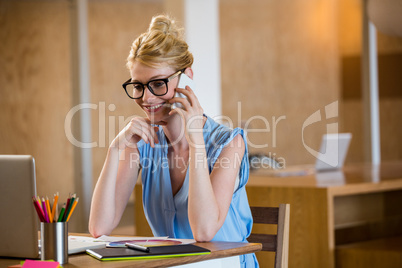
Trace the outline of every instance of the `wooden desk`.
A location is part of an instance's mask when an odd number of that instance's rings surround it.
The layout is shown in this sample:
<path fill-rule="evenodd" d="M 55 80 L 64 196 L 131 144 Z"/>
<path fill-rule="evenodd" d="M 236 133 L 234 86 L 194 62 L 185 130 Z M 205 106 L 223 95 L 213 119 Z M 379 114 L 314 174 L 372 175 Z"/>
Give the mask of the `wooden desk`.
<path fill-rule="evenodd" d="M 167 267 L 198 262 L 208 260 L 253 253 L 261 250 L 261 244 L 257 243 L 219 242 L 208 242 L 204 243 L 196 243 L 194 244 L 211 250 L 211 254 L 203 255 L 190 256 L 170 258 L 153 259 L 143 260 L 115 261 L 111 261 L 101 262 L 86 254 L 70 255 L 68 264 L 63 265 L 64 268 L 73 267 L 114 267 L 112 268 L 121 267 Z M 12 259 L 0 258 L 0 267 L 7 267 L 8 265 L 19 264 L 19 259 Z"/>
<path fill-rule="evenodd" d="M 338 246 L 336 250 L 336 259 L 338 267 L 347 268 L 388 268 L 402 268 L 402 236 L 398 237 L 385 238 L 349 244 L 342 246 Z"/>
<path fill-rule="evenodd" d="M 335 250 L 337 245 L 342 245 L 385 237 L 390 237 L 402 234 L 402 162 L 394 162 L 375 167 L 368 164 L 356 165 L 345 167 L 343 172 L 321 173 L 308 176 L 279 178 L 266 176 L 263 172 L 251 173 L 247 189 L 250 206 L 277 206 L 281 203 L 290 203 L 290 233 L 289 268 L 303 267 L 316 268 L 335 267 Z M 273 267 L 273 254 L 266 252 L 257 252 L 257 257 L 262 267 Z M 261 226 L 254 225 L 253 232 L 263 231 Z"/>

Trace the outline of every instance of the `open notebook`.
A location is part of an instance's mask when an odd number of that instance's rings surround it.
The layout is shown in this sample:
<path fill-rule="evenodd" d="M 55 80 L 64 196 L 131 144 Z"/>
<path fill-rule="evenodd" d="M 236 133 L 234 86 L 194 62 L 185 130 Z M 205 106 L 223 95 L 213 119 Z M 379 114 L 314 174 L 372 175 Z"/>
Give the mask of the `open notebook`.
<path fill-rule="evenodd" d="M 68 253 L 69 255 L 73 254 L 82 253 L 86 251 L 88 249 L 94 249 L 105 248 L 107 243 L 108 242 L 102 241 L 100 241 L 96 239 L 91 237 L 77 236 L 69 236 L 68 239 Z"/>
<path fill-rule="evenodd" d="M 138 236 L 120 237 L 106 236 L 102 236 L 98 238 L 94 238 L 89 236 L 74 236 L 70 235 L 68 240 L 68 244 L 69 254 L 73 254 L 85 252 L 88 249 L 98 249 L 108 247 L 125 247 L 125 243 L 128 242 L 140 244 L 146 246 L 162 246 L 182 244 L 188 244 L 196 242 L 194 239 L 168 239 L 168 237 L 142 237 Z"/>

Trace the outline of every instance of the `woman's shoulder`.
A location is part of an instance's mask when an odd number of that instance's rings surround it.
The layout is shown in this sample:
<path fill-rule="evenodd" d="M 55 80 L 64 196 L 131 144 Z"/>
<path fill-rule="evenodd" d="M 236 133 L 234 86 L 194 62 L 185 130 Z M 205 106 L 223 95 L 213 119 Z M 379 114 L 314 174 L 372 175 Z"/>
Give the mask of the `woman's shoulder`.
<path fill-rule="evenodd" d="M 245 133 L 243 129 L 239 128 L 231 128 L 221 123 L 216 122 L 213 118 L 207 116 L 207 120 L 204 127 L 204 137 L 206 141 L 206 143 L 212 143 L 216 145 L 224 146 L 234 139 L 234 137 L 238 135 L 239 133 L 245 140 Z"/>

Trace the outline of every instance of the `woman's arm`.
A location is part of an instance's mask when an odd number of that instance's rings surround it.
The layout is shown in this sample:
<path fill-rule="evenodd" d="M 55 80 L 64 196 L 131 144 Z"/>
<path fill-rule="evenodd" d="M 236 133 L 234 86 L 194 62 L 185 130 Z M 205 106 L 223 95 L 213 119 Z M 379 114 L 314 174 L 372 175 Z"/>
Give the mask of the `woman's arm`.
<path fill-rule="evenodd" d="M 185 130 L 186 138 L 189 144 L 189 180 L 188 211 L 189 221 L 195 241 L 210 241 L 215 235 L 224 223 L 230 204 L 236 179 L 240 169 L 240 164 L 245 152 L 245 144 L 241 135 L 237 135 L 222 151 L 215 164 L 210 175 L 209 172 L 204 140 L 203 135 L 203 110 L 199 102 L 192 89 L 187 86 L 186 89 L 176 88 L 177 92 L 184 94 L 188 98 L 172 98 L 169 102 L 180 102 L 184 108 L 176 108 L 170 113 L 178 112 L 185 122 Z"/>
<path fill-rule="evenodd" d="M 142 139 L 153 147 L 158 141 L 155 128 L 151 126 L 149 120 L 142 118 L 133 118 L 130 122 L 117 136 L 113 141 L 109 148 L 105 162 L 93 194 L 89 222 L 89 231 L 95 237 L 110 234 L 114 228 L 118 225 L 127 203 L 137 181 L 139 168 L 139 152 L 137 148 L 138 141 Z"/>
<path fill-rule="evenodd" d="M 192 229 L 194 238 L 198 241 L 210 241 L 222 226 L 226 218 L 231 201 L 237 175 L 238 175 L 241 163 L 245 150 L 245 144 L 241 135 L 237 135 L 222 151 L 215 164 L 211 174 L 209 174 L 205 146 L 190 147 L 190 153 L 189 174 L 190 178 L 189 185 L 188 210 L 190 225 Z"/>
<path fill-rule="evenodd" d="M 97 183 L 95 187 L 92 199 L 89 223 L 89 231 L 94 237 L 98 237 L 102 235 L 109 235 L 112 231 L 119 223 L 127 203 L 135 185 L 137 179 L 139 167 L 139 161 L 138 150 L 130 148 L 120 152 L 117 147 L 110 146 L 104 165 Z M 124 160 L 119 159 L 124 156 Z"/>

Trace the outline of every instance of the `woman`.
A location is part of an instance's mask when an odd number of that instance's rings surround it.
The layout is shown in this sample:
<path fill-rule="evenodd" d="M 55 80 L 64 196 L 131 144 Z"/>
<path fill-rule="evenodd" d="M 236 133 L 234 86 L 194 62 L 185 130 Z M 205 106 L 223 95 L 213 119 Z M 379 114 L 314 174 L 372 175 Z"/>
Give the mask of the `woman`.
<path fill-rule="evenodd" d="M 219 124 L 204 114 L 195 94 L 190 87 L 177 88 L 180 77 L 186 75 L 192 79 L 193 75 L 192 69 L 193 57 L 174 22 L 167 16 L 158 16 L 153 19 L 147 32 L 141 35 L 133 42 L 127 64 L 131 77 L 123 86 L 127 94 L 131 98 L 144 110 L 146 117 L 135 117 L 117 136 L 110 145 L 104 165 L 94 191 L 89 222 L 89 230 L 94 237 L 110 233 L 118 224 L 137 180 L 140 167 L 142 169 L 143 201 L 145 215 L 155 236 L 168 236 L 174 238 L 193 238 L 198 241 L 233 241 L 246 242 L 252 227 L 252 219 L 245 189 L 249 172 L 245 133 L 240 129 L 232 130 Z M 241 264 L 252 267 L 258 265 L 254 254 L 240 256 Z M 185 98 L 175 96 L 175 92 L 184 94 Z M 173 108 L 172 103 L 181 104 L 178 108 Z"/>

